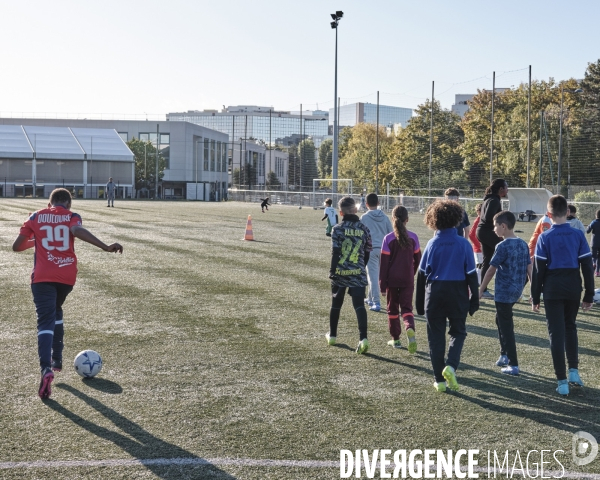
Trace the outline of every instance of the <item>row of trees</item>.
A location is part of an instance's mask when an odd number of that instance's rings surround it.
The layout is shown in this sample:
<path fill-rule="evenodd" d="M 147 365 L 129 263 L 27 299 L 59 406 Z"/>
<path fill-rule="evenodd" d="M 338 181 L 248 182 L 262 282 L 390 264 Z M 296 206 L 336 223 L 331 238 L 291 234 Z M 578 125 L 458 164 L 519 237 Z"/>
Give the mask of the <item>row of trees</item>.
<path fill-rule="evenodd" d="M 361 124 L 340 131 L 338 178 L 349 178 L 371 190 L 375 190 L 376 174 L 376 138 L 379 134 L 379 155 L 378 170 L 380 186 L 388 182 L 395 189 L 402 189 L 407 193 L 422 193 L 429 188 L 431 115 L 434 121 L 431 167 L 431 187 L 437 192 L 451 185 L 462 189 L 482 191 L 489 184 L 490 162 L 492 91 L 480 90 L 469 103 L 469 110 L 462 119 L 451 111 L 441 108 L 439 102 L 428 101 L 418 106 L 412 119 L 397 135 L 388 136 L 385 129 L 381 126 L 378 133 L 374 124 Z M 563 99 L 561 191 L 565 192 L 566 185 L 600 185 L 600 61 L 589 64 L 582 81 L 570 80 L 558 83 L 553 80 L 531 82 L 531 140 L 528 158 L 528 84 L 521 84 L 517 89 L 508 89 L 494 96 L 494 132 L 493 177 L 505 177 L 511 186 L 526 187 L 529 157 L 529 186 L 556 185 L 560 131 L 561 95 Z M 320 177 L 331 177 L 331 142 L 327 141 L 320 146 L 318 172 Z"/>

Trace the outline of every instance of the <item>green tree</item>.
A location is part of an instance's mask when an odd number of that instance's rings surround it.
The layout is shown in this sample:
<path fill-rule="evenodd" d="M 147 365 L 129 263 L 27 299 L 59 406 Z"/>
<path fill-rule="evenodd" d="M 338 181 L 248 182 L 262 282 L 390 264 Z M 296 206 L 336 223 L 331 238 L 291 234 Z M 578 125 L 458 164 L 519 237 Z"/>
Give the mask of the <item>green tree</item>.
<path fill-rule="evenodd" d="M 279 180 L 275 172 L 271 171 L 269 171 L 269 172 L 266 179 L 266 183 L 267 187 L 272 188 L 277 188 L 281 185 Z"/>
<path fill-rule="evenodd" d="M 582 222 L 587 224 L 592 222 L 596 217 L 595 213 L 598 208 L 598 203 L 600 203 L 600 198 L 596 192 L 592 191 L 582 191 L 575 194 L 575 202 L 584 202 L 583 204 L 577 205 L 577 214 L 579 218 Z M 587 203 L 596 203 L 594 204 L 585 204 Z"/>
<path fill-rule="evenodd" d="M 583 185 L 600 185 L 600 59 L 594 63 L 589 63 L 583 80 L 579 86 L 582 90 L 581 94 L 565 94 L 565 98 L 572 102 L 577 102 L 575 107 L 567 111 L 572 114 L 567 117 L 567 121 L 572 120 L 572 124 L 568 124 L 566 128 L 566 147 L 567 159 L 572 162 L 571 170 L 575 173 L 571 183 Z"/>
<path fill-rule="evenodd" d="M 318 177 L 316 158 L 316 151 L 313 140 L 309 138 L 299 142 L 298 149 L 299 160 L 302 166 L 301 172 L 302 189 L 312 189 L 314 179 Z"/>
<path fill-rule="evenodd" d="M 300 181 L 300 164 L 298 160 L 298 144 L 292 144 L 287 147 L 280 147 L 283 152 L 287 151 L 289 159 L 288 174 L 288 185 L 293 189 L 298 189 Z"/>
<path fill-rule="evenodd" d="M 418 106 L 408 125 L 400 131 L 391 144 L 391 149 L 381 170 L 383 181 L 389 182 L 394 189 L 399 188 L 410 194 L 428 194 L 429 182 L 431 115 L 432 106 L 431 101 L 427 101 L 423 104 Z M 460 151 L 464 136 L 460 122 L 460 117 L 452 112 L 441 108 L 440 103 L 436 101 L 433 105 L 434 124 L 433 133 L 432 169 L 432 194 L 444 190 L 450 186 L 463 189 L 468 187 L 467 178 L 462 170 L 463 160 Z"/>
<path fill-rule="evenodd" d="M 319 148 L 318 161 L 318 170 L 319 178 L 331 178 L 332 170 L 332 164 L 333 142 L 331 139 L 325 139 L 321 144 Z"/>
<path fill-rule="evenodd" d="M 149 141 L 145 142 L 135 138 L 133 138 L 127 142 L 129 149 L 133 152 L 135 160 L 135 185 L 136 191 L 147 186 L 151 190 L 155 189 L 156 175 L 156 146 Z M 159 151 L 158 162 L 158 179 L 159 183 L 163 179 L 166 166 L 166 160 Z"/>
<path fill-rule="evenodd" d="M 344 128 L 340 140 L 340 153 L 338 167 L 339 178 L 348 178 L 353 179 L 354 183 L 371 191 L 376 191 L 377 167 L 377 154 L 376 150 L 377 138 L 377 126 L 366 123 L 361 123 L 352 127 L 351 132 Z M 379 131 L 379 170 L 389 156 L 393 139 L 387 135 L 385 128 L 380 126 Z M 382 177 L 379 173 L 379 185 L 382 186 Z"/>

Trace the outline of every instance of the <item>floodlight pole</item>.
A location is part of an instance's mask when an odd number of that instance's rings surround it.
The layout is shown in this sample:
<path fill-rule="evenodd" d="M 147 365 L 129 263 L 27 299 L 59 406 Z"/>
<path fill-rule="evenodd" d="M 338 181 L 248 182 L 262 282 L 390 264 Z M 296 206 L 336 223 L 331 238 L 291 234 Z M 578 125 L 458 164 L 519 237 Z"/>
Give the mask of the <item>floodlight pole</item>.
<path fill-rule="evenodd" d="M 434 81 L 432 81 L 432 91 L 431 104 L 430 127 L 430 141 L 429 164 L 429 187 L 428 196 L 431 197 L 432 177 L 432 165 L 433 143 L 433 129 L 434 123 L 433 117 L 434 95 Z"/>
<path fill-rule="evenodd" d="M 159 199 L 158 198 L 158 183 L 159 157 L 159 124 L 157 124 L 157 131 L 156 152 L 156 167 L 155 188 L 155 200 Z"/>
<path fill-rule="evenodd" d="M 377 195 L 379 194 L 378 187 L 378 176 L 379 154 L 379 91 L 377 91 L 377 99 L 376 122 L 376 186 L 375 190 Z"/>
<path fill-rule="evenodd" d="M 562 141 L 563 119 L 563 105 L 564 89 L 562 84 L 561 86 L 560 108 L 559 121 L 559 138 L 557 170 L 557 186 L 558 190 L 557 193 L 560 194 L 561 171 L 562 157 Z"/>
<path fill-rule="evenodd" d="M 528 96 L 528 107 L 527 130 L 528 134 L 527 135 L 528 138 L 527 143 L 527 175 L 526 184 L 527 188 L 530 188 L 530 165 L 531 157 L 530 153 L 531 135 L 531 64 L 529 67 L 529 73 Z"/>
<path fill-rule="evenodd" d="M 494 111 L 495 89 L 495 70 L 493 73 L 492 103 L 491 101 L 491 129 L 490 152 L 490 184 L 492 183 L 493 175 L 493 166 L 494 144 Z"/>
<path fill-rule="evenodd" d="M 338 97 L 337 90 L 337 58 L 338 36 L 338 28 L 339 20 L 343 17 L 343 12 L 340 11 L 330 15 L 335 20 L 331 22 L 331 26 L 335 31 L 335 58 L 334 91 L 334 109 L 333 132 L 332 170 L 332 179 L 337 179 L 338 175 L 338 136 L 337 132 L 338 128 L 338 108 L 337 101 Z M 332 192 L 337 194 L 337 186 L 336 182 L 332 182 Z"/>

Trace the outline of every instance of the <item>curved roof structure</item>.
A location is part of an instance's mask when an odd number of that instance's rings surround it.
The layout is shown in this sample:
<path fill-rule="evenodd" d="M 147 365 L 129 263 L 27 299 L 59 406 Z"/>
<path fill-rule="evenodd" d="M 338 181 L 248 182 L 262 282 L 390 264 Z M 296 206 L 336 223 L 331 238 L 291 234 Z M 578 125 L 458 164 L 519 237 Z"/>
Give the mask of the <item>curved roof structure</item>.
<path fill-rule="evenodd" d="M 509 188 L 508 192 L 509 210 L 514 213 L 519 213 L 527 210 L 531 210 L 537 214 L 542 214 L 546 212 L 548 200 L 553 194 L 549 190 L 542 188 Z"/>
<path fill-rule="evenodd" d="M 0 158 L 27 159 L 83 160 L 106 161 L 117 161 L 130 162 L 134 161 L 134 155 L 114 129 L 80 128 L 12 125 L 0 125 Z"/>

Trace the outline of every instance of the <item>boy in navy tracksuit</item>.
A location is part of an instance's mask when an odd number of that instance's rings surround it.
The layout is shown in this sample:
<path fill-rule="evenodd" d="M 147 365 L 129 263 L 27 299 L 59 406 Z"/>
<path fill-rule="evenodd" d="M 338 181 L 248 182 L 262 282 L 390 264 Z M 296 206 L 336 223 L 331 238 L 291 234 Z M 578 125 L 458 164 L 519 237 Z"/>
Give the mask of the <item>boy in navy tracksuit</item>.
<path fill-rule="evenodd" d="M 591 309 L 594 293 L 594 285 L 592 257 L 585 235 L 579 230 L 571 227 L 567 220 L 567 201 L 562 195 L 555 195 L 548 200 L 548 210 L 552 217 L 552 227 L 540 235 L 536 247 L 531 289 L 532 311 L 539 313 L 540 295 L 543 294 L 551 350 L 555 373 L 558 381 L 557 392 L 562 395 L 569 395 L 569 385 L 584 386 L 578 371 L 578 341 L 576 318 L 580 303 L 582 287 L 580 269 L 584 279 L 585 291 L 581 306 L 584 311 Z M 565 350 L 569 368 L 568 377 L 565 364 Z"/>
<path fill-rule="evenodd" d="M 600 277 L 600 261 L 598 261 L 600 250 L 600 210 L 596 210 L 596 219 L 592 221 L 589 225 L 587 229 L 587 233 L 592 232 L 592 255 L 595 273 L 595 277 Z"/>
<path fill-rule="evenodd" d="M 445 200 L 432 203 L 426 211 L 425 222 L 430 228 L 436 230 L 435 235 L 428 243 L 423 253 L 417 277 L 416 308 L 418 314 L 426 316 L 430 354 L 435 380 L 434 387 L 441 392 L 445 391 L 447 386 L 454 391 L 459 389 L 455 373 L 459 365 L 461 352 L 466 336 L 466 322 L 467 312 L 472 316 L 479 307 L 478 282 L 476 267 L 470 243 L 464 238 L 457 235 L 456 227 L 463 219 L 463 209 L 456 201 Z M 446 361 L 444 361 L 445 347 L 446 319 L 448 319 L 450 328 L 448 333 L 450 338 Z"/>

